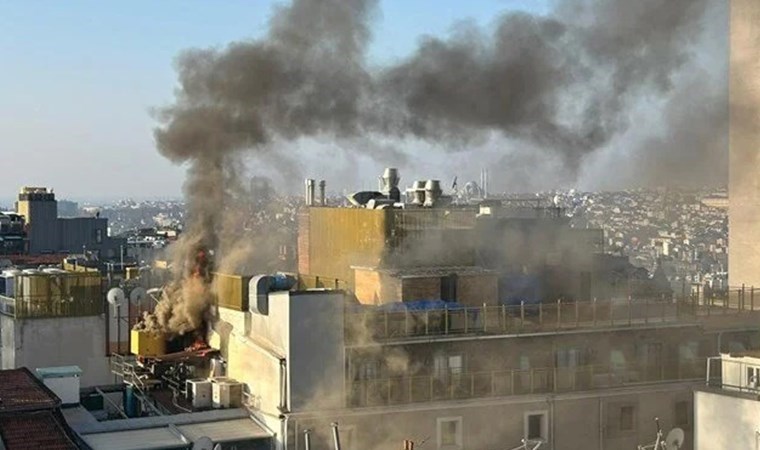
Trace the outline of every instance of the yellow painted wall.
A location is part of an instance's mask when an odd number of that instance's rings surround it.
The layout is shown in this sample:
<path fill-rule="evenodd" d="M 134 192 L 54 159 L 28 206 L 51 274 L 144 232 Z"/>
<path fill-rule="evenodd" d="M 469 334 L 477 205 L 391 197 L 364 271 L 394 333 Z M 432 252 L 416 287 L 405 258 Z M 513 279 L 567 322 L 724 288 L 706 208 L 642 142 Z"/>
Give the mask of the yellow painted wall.
<path fill-rule="evenodd" d="M 352 266 L 366 266 L 373 267 L 381 265 L 386 249 L 388 230 L 388 210 L 375 210 L 352 208 L 310 208 L 310 221 L 309 264 L 310 274 L 353 282 Z"/>

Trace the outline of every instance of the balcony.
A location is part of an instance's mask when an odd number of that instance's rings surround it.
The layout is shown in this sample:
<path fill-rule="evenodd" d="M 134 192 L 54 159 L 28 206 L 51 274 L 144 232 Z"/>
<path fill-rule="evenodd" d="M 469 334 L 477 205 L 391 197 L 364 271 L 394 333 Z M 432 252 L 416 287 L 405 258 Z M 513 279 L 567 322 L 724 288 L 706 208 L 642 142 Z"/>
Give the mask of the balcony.
<path fill-rule="evenodd" d="M 660 366 L 626 365 L 593 365 L 563 368 L 540 368 L 524 370 L 519 369 L 456 374 L 448 374 L 444 376 L 406 376 L 377 379 L 358 380 L 348 383 L 348 407 L 368 407 L 455 400 L 538 394 L 553 394 L 588 391 L 672 381 L 698 381 L 703 375 L 705 358 L 678 366 L 677 370 L 667 370 Z"/>
<path fill-rule="evenodd" d="M 760 395 L 760 355 L 756 352 L 749 352 L 755 354 L 749 354 L 745 356 L 735 356 L 726 354 L 718 357 L 713 357 L 707 358 L 707 363 L 706 386 L 734 392 L 756 395 Z"/>
<path fill-rule="evenodd" d="M 681 324 L 698 324 L 708 322 L 728 326 L 743 322 L 742 317 L 750 324 L 760 319 L 760 299 L 755 303 L 754 290 L 750 299 L 749 293 L 737 292 L 725 299 L 690 297 L 673 301 L 651 300 L 643 299 L 639 300 L 575 302 L 562 302 L 513 306 L 453 307 L 449 309 L 427 310 L 386 311 L 372 307 L 364 312 L 347 312 L 345 316 L 346 339 L 349 344 L 360 345 L 369 342 L 378 342 L 422 338 L 475 335 L 511 335 L 564 332 L 578 330 L 666 326 Z M 721 322 L 720 318 L 729 319 Z"/>

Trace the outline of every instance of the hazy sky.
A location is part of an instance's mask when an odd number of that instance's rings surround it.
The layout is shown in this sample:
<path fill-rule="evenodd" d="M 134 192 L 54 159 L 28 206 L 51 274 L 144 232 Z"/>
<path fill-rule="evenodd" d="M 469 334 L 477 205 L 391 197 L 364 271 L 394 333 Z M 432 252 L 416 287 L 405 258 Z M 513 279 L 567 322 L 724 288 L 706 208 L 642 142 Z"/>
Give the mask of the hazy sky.
<path fill-rule="evenodd" d="M 0 180 L 0 199 L 12 198 L 21 185 L 45 185 L 53 187 L 60 198 L 92 199 L 131 196 L 137 197 L 176 196 L 180 194 L 185 170 L 168 162 L 155 151 L 152 135 L 153 122 L 149 109 L 170 102 L 175 84 L 174 58 L 181 50 L 192 47 L 220 47 L 231 41 L 258 37 L 264 30 L 274 2 L 269 0 L 227 1 L 55 1 L 0 0 L 0 153 L 4 170 Z M 422 34 L 446 35 L 456 20 L 470 19 L 486 26 L 502 12 L 518 9 L 541 13 L 547 11 L 550 0 L 383 0 L 376 25 L 370 55 L 371 61 L 380 63 L 403 57 L 411 51 Z"/>

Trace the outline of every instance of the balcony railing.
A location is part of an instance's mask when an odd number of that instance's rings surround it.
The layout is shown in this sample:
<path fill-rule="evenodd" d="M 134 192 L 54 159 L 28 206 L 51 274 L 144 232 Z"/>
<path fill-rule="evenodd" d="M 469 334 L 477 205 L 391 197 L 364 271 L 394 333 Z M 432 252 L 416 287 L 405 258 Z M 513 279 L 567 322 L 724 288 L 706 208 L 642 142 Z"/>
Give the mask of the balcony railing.
<path fill-rule="evenodd" d="M 348 406 L 353 407 L 380 406 L 449 400 L 586 391 L 668 381 L 697 381 L 703 376 L 704 358 L 681 366 L 676 370 L 665 370 L 662 366 L 614 365 L 596 365 L 562 368 L 540 368 L 524 370 L 506 370 L 453 374 L 442 376 L 406 376 L 377 379 L 358 380 L 349 383 Z"/>
<path fill-rule="evenodd" d="M 760 394 L 760 364 L 756 363 L 754 364 L 736 360 L 726 359 L 722 357 L 712 357 L 707 359 L 706 385 L 710 387 L 745 393 L 756 394 Z"/>
<path fill-rule="evenodd" d="M 0 313 L 17 319 L 38 318 L 73 317 L 99 315 L 104 312 L 103 299 L 102 295 L 74 296 L 26 296 L 19 298 L 0 296 Z"/>
<path fill-rule="evenodd" d="M 680 300 L 651 300 L 643 299 L 615 301 L 563 302 L 510 306 L 455 307 L 457 308 L 417 311 L 388 311 L 373 308 L 360 312 L 346 312 L 346 339 L 357 344 L 368 341 L 399 339 L 416 337 L 479 334 L 518 334 L 567 331 L 571 330 L 662 325 L 680 323 L 695 323 L 710 317 L 760 312 L 760 299 L 755 303 L 753 290 L 752 298 L 736 295 L 723 299 L 702 299 L 695 296 Z"/>

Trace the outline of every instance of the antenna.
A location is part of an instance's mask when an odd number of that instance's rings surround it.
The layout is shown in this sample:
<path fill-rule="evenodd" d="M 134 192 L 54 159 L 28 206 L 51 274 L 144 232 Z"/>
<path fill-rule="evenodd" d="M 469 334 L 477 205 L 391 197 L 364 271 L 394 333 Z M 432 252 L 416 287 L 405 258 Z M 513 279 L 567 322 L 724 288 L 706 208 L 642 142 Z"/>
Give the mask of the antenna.
<path fill-rule="evenodd" d="M 665 441 L 667 450 L 676 449 L 681 449 L 684 443 L 685 439 L 685 435 L 684 431 L 680 428 L 673 428 L 667 435 Z"/>
<path fill-rule="evenodd" d="M 109 290 L 107 294 L 107 299 L 108 303 L 116 307 L 121 306 L 124 302 L 126 298 L 124 291 L 120 288 L 116 287 Z"/>
<path fill-rule="evenodd" d="M 143 300 L 147 297 L 147 291 L 142 287 L 138 286 L 131 290 L 130 295 L 130 302 L 134 304 L 141 304 Z"/>
<path fill-rule="evenodd" d="M 210 438 L 206 436 L 202 436 L 194 441 L 192 446 L 192 450 L 214 450 L 214 443 Z"/>

